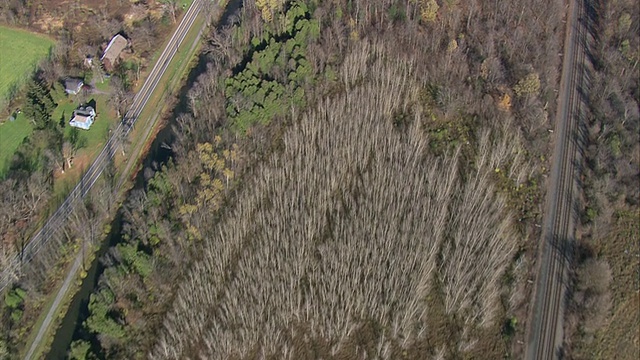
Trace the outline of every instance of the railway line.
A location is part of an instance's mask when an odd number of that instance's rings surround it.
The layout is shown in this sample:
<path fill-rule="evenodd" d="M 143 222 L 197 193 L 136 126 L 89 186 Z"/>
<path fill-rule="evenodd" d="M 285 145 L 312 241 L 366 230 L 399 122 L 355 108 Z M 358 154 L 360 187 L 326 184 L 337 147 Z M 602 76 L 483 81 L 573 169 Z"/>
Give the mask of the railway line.
<path fill-rule="evenodd" d="M 533 305 L 529 325 L 525 356 L 529 360 L 561 359 L 563 348 L 563 323 L 568 281 L 568 268 L 575 239 L 575 232 L 577 187 L 576 176 L 578 171 L 579 155 L 577 151 L 578 127 L 582 117 L 582 100 L 579 93 L 584 81 L 583 71 L 586 55 L 584 47 L 586 37 L 585 20 L 585 7 L 581 0 L 572 0 L 569 9 L 565 39 L 563 64 L 555 131 L 555 143 L 552 167 L 539 255 L 539 267 Z"/>
<path fill-rule="evenodd" d="M 14 280 L 15 274 L 20 272 L 21 267 L 28 263 L 33 259 L 49 240 L 59 233 L 66 222 L 68 217 L 79 200 L 85 197 L 115 155 L 118 148 L 133 128 L 169 65 L 173 57 L 177 52 L 198 14 L 204 8 L 206 0 L 194 0 L 169 40 L 139 91 L 135 96 L 129 109 L 108 140 L 99 154 L 78 182 L 55 212 L 51 215 L 40 229 L 0 273 L 0 292 Z"/>
<path fill-rule="evenodd" d="M 131 106 L 116 129 L 112 132 L 111 136 L 100 153 L 78 183 L 55 213 L 35 236 L 25 249 L 17 261 L 17 266 L 21 266 L 33 258 L 53 234 L 61 229 L 76 202 L 83 198 L 95 183 L 115 154 L 118 147 L 132 129 L 154 92 L 165 72 L 193 24 L 199 12 L 204 8 L 206 0 L 194 0 L 162 52 L 141 88 L 134 98 Z M 78 254 L 61 287 L 57 292 L 52 305 L 48 308 L 46 316 L 38 329 L 34 340 L 30 343 L 24 359 L 31 359 L 44 339 L 45 335 L 53 321 L 57 312 L 83 261 L 83 254 Z M 0 291 L 8 284 L 0 283 Z M 5 281 L 4 276 L 0 281 Z"/>

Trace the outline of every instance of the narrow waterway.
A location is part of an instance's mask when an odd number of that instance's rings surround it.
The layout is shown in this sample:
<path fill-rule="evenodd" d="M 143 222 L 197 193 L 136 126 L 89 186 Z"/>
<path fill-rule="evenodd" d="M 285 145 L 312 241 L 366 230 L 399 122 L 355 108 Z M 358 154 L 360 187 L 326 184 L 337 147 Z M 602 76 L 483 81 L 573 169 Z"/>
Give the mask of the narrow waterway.
<path fill-rule="evenodd" d="M 74 297 L 64 318 L 60 326 L 57 331 L 49 353 L 45 359 L 62 359 L 66 358 L 68 348 L 75 336 L 75 331 L 81 331 L 77 325 L 78 320 L 86 318 L 88 311 L 88 306 L 89 296 L 97 284 L 100 276 L 104 270 L 104 266 L 99 260 L 108 250 L 111 246 L 115 246 L 120 240 L 121 221 L 122 217 L 119 209 L 111 224 L 111 231 L 97 252 L 95 258 L 87 271 L 87 275 L 83 280 L 81 287 Z"/>
<path fill-rule="evenodd" d="M 56 332 L 53 342 L 46 359 L 56 360 L 66 358 L 71 344 L 74 339 L 89 338 L 88 334 L 84 334 L 82 324 L 87 318 L 89 314 L 88 309 L 89 297 L 96 288 L 101 275 L 106 268 L 100 260 L 110 249 L 122 241 L 121 234 L 122 220 L 121 209 L 119 209 L 111 224 L 110 232 L 103 242 L 95 257 L 79 290 L 74 296 L 67 312 Z M 172 128 L 179 114 L 187 111 L 187 93 L 197 80 L 198 76 L 206 71 L 208 60 L 206 55 L 200 53 L 196 66 L 190 70 L 187 80 L 180 90 L 178 103 L 171 114 L 168 121 L 155 137 L 150 148 L 143 161 L 143 165 L 137 174 L 133 190 L 145 188 L 150 174 L 167 163 L 172 156 L 171 145 L 175 137 Z M 226 24 L 240 8 L 243 0 L 231 0 L 220 19 L 219 24 Z M 98 343 L 93 345 L 94 354 L 101 356 Z"/>

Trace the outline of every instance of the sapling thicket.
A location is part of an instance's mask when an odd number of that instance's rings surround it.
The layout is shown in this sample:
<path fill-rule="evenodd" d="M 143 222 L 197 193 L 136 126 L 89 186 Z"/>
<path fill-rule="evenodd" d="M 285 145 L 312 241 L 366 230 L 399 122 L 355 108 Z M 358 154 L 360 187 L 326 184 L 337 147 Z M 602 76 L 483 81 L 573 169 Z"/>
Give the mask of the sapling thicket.
<path fill-rule="evenodd" d="M 433 290 L 434 277 L 441 280 L 447 314 L 465 319 L 465 330 L 486 326 L 493 320 L 500 293 L 500 279 L 517 243 L 504 197 L 493 187 L 495 169 L 503 167 L 516 182 L 523 180 L 526 167 L 518 157 L 518 137 L 507 142 L 487 131 L 481 134 L 470 165 L 462 166 L 460 145 L 441 156 L 431 155 L 428 135 L 422 130 L 423 111 L 417 100 L 418 86 L 411 57 L 399 60 L 374 42 L 353 51 L 345 60 L 341 75 L 345 93 L 320 101 L 316 108 L 303 115 L 283 136 L 284 150 L 258 167 L 255 178 L 238 195 L 233 210 L 228 212 L 219 224 L 202 234 L 206 242 L 203 258 L 195 264 L 182 283 L 156 347 L 150 355 L 154 358 L 197 357 L 216 359 L 274 356 L 295 359 L 317 356 L 361 356 L 366 353 L 384 358 L 396 358 L 401 350 L 420 347 L 430 329 L 428 298 Z M 370 335 L 370 348 L 359 346 L 357 337 L 364 332 Z M 400 113 L 409 119 L 407 127 L 398 127 L 393 117 Z M 315 355 L 308 354 L 310 343 L 314 343 Z"/>

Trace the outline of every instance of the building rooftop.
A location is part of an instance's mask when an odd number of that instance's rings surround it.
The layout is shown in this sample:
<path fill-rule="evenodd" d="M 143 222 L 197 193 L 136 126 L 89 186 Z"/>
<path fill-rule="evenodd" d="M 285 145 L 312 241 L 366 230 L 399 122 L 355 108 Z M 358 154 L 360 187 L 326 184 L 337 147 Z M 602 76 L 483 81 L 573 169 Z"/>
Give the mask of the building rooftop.
<path fill-rule="evenodd" d="M 81 86 L 83 85 L 83 81 L 82 79 L 74 78 L 69 78 L 65 80 L 64 84 L 65 86 L 65 90 L 68 92 L 74 92 L 74 93 L 80 90 Z"/>
<path fill-rule="evenodd" d="M 89 106 L 85 107 L 81 107 L 75 110 L 74 111 L 74 115 L 72 120 L 78 123 L 86 123 L 92 121 L 93 121 L 93 117 L 95 116 L 95 111 L 92 106 Z"/>
<path fill-rule="evenodd" d="M 103 54 L 100 60 L 104 63 L 106 67 L 111 68 L 114 66 L 121 52 L 127 47 L 128 43 L 127 39 L 117 33 L 111 40 L 105 49 Z"/>

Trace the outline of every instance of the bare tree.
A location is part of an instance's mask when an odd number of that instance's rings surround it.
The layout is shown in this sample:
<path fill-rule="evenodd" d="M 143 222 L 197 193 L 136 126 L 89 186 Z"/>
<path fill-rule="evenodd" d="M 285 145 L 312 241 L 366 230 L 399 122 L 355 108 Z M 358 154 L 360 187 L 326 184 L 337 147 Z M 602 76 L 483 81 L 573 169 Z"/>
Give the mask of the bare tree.
<path fill-rule="evenodd" d="M 64 160 L 64 164 L 62 168 L 62 172 L 64 173 L 64 168 L 69 169 L 72 167 L 73 163 L 73 158 L 75 154 L 75 150 L 73 146 L 70 142 L 66 141 L 65 141 L 62 146 L 62 156 Z"/>
<path fill-rule="evenodd" d="M 478 169 L 460 177 L 459 150 L 440 158 L 425 154 L 429 139 L 421 129 L 422 112 L 411 105 L 417 86 L 411 58 L 387 62 L 389 54 L 380 43 L 372 43 L 355 50 L 344 62 L 342 86 L 349 90 L 303 115 L 283 136 L 284 151 L 259 166 L 255 177 L 237 197 L 234 209 L 229 211 L 219 225 L 208 225 L 212 207 L 203 205 L 201 221 L 187 220 L 206 240 L 201 260 L 197 261 L 182 283 L 152 357 L 177 357 L 196 353 L 212 359 L 248 356 L 256 347 L 266 356 L 283 357 L 285 348 L 292 358 L 300 358 L 303 350 L 286 333 L 297 324 L 304 324 L 308 338 L 327 340 L 326 355 L 359 354 L 350 341 L 370 322 L 386 331 L 375 338 L 379 357 L 390 357 L 389 346 L 407 349 L 423 340 L 428 330 L 429 296 L 435 276 L 443 280 L 450 313 L 464 318 L 475 305 L 480 309 L 465 325 L 466 332 L 495 318 L 494 307 L 500 296 L 498 280 L 513 250 L 510 219 L 503 200 L 490 185 L 496 167 L 511 162 L 510 176 L 519 177 L 521 163 L 513 159 L 517 141 L 492 143 L 486 133 L 477 159 Z M 397 130 L 390 115 L 402 109 L 413 114 L 405 131 Z M 212 181 L 213 175 L 200 184 L 199 192 Z M 469 337 L 463 348 L 470 348 L 476 341 Z M 239 329 L 230 324 L 244 324 Z M 456 244 L 444 239 L 453 237 Z"/>
<path fill-rule="evenodd" d="M 179 1 L 175 0 L 161 0 L 164 5 L 165 9 L 169 14 L 171 17 L 173 23 L 175 23 L 178 10 Z"/>
<path fill-rule="evenodd" d="M 120 78 L 116 76 L 111 76 L 110 86 L 111 92 L 110 97 L 110 101 L 112 105 L 116 111 L 117 117 L 120 118 L 124 115 L 131 99 L 130 95 L 125 88 L 125 84 L 123 82 Z"/>

